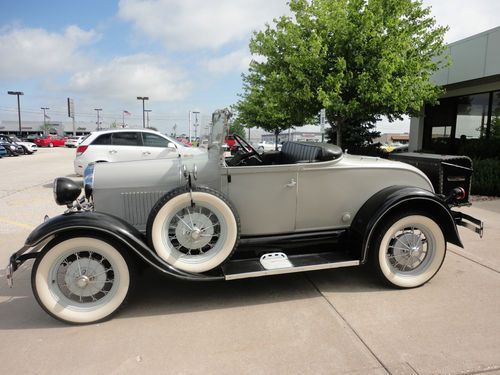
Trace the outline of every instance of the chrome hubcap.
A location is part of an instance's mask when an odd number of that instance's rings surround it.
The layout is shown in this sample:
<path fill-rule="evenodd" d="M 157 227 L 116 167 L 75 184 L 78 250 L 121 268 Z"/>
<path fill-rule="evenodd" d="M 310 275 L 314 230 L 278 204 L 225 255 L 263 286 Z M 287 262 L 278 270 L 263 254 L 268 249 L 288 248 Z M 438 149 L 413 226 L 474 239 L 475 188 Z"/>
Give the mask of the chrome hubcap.
<path fill-rule="evenodd" d="M 172 246 L 180 252 L 186 255 L 199 255 L 204 254 L 213 249 L 216 245 L 221 235 L 221 225 L 218 216 L 208 208 L 201 206 L 186 207 L 177 212 L 170 220 L 167 225 L 168 227 L 168 239 Z"/>
<path fill-rule="evenodd" d="M 54 269 L 52 283 L 56 285 L 61 294 L 65 297 L 75 302 L 84 303 L 89 303 L 98 301 L 106 296 L 111 290 L 115 281 L 115 276 L 113 268 L 111 264 L 106 258 L 99 254 L 91 251 L 79 251 L 71 254 L 65 257 Z"/>
<path fill-rule="evenodd" d="M 426 263 L 429 255 L 429 239 L 423 230 L 413 227 L 409 227 L 398 231 L 391 237 L 386 254 L 388 260 L 391 267 L 398 272 L 412 272 Z"/>

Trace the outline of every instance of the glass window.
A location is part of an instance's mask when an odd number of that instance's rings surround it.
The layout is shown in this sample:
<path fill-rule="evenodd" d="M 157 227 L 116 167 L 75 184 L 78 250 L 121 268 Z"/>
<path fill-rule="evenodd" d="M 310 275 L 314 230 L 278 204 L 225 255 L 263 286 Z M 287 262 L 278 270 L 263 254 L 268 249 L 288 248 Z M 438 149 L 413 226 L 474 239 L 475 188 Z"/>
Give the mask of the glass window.
<path fill-rule="evenodd" d="M 498 91 L 493 93 L 493 97 L 492 108 L 491 118 L 490 137 L 495 138 L 500 138 L 500 91 Z"/>
<path fill-rule="evenodd" d="M 488 115 L 489 93 L 480 94 L 458 97 L 455 138 L 460 139 L 474 139 L 486 137 L 487 121 Z"/>
<path fill-rule="evenodd" d="M 103 134 L 97 137 L 92 143 L 92 145 L 111 145 L 111 134 L 109 133 L 107 134 Z"/>
<path fill-rule="evenodd" d="M 151 147 L 168 147 L 168 145 L 169 141 L 166 139 L 162 137 L 155 134 L 147 133 L 142 133 L 144 146 Z"/>
<path fill-rule="evenodd" d="M 117 132 L 112 134 L 112 145 L 129 146 L 138 146 L 139 144 L 139 133 L 137 132 Z"/>

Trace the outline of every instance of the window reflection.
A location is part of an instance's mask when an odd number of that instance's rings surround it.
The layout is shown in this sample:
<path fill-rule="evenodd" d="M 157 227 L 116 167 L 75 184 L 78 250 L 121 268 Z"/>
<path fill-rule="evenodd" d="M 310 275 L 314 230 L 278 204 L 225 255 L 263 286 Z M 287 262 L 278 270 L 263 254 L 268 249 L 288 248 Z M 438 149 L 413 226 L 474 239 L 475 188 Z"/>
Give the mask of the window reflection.
<path fill-rule="evenodd" d="M 489 93 L 484 93 L 481 94 L 458 97 L 456 124 L 455 138 L 462 139 L 474 139 L 486 137 L 488 111 L 489 97 Z"/>
<path fill-rule="evenodd" d="M 490 137 L 496 138 L 500 138 L 500 91 L 498 91 L 493 93 L 492 112 L 491 120 Z"/>

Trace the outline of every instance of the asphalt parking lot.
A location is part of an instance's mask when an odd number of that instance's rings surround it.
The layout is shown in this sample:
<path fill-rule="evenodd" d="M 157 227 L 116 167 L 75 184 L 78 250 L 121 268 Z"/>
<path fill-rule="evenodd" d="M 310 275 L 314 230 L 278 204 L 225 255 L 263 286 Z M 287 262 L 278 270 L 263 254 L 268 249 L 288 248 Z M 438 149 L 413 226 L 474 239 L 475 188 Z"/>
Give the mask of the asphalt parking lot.
<path fill-rule="evenodd" d="M 51 318 L 37 305 L 30 288 L 31 261 L 15 273 L 14 288 L 7 288 L 3 269 L 0 278 L 0 304 L 1 372 L 5 374 L 89 374 L 167 373 L 178 374 L 459 374 L 500 373 L 500 200 L 479 203 L 465 211 L 485 221 L 485 234 L 483 240 L 466 229 L 460 229 L 465 249 L 450 246 L 444 265 L 438 275 L 423 287 L 410 290 L 395 290 L 380 286 L 362 267 L 226 282 L 204 283 L 188 283 L 163 278 L 154 273 L 147 273 L 139 282 L 129 305 L 109 322 L 76 327 L 66 325 Z M 0 267 L 5 266 L 11 253 L 20 248 L 29 232 L 43 220 L 43 215 L 55 216 L 65 209 L 56 205 L 52 196 L 52 179 L 58 176 L 74 177 L 72 165 L 75 149 L 40 149 L 35 155 L 0 159 Z"/>

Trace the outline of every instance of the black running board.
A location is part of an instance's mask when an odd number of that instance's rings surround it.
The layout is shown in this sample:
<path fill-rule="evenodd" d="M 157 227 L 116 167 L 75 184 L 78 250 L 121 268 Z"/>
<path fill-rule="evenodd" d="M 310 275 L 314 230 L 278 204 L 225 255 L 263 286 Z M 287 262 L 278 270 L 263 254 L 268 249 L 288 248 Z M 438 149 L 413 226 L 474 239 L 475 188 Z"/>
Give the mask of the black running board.
<path fill-rule="evenodd" d="M 332 253 L 315 253 L 317 254 L 297 255 L 288 256 L 288 260 L 291 266 L 266 270 L 258 258 L 228 261 L 222 268 L 226 280 L 231 280 L 249 278 L 273 275 L 329 269 L 356 266 L 361 265 L 359 260 L 349 259 L 346 254 Z"/>

